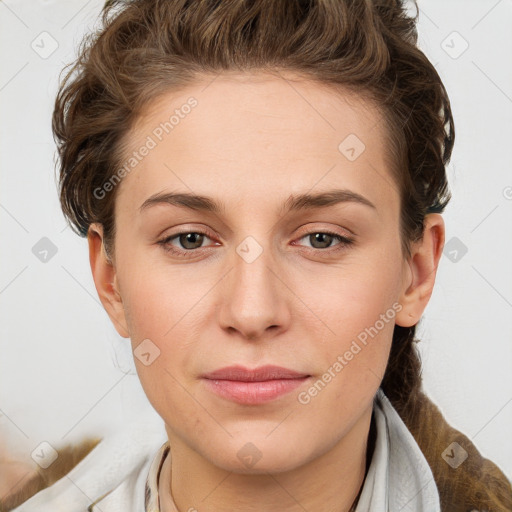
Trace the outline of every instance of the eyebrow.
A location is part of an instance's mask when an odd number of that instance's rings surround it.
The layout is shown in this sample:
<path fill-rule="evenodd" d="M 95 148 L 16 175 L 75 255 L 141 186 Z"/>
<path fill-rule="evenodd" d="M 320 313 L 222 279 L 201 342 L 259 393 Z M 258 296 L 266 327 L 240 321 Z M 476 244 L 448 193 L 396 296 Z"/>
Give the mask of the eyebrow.
<path fill-rule="evenodd" d="M 363 196 L 355 192 L 345 189 L 337 189 L 313 194 L 307 193 L 296 195 L 291 195 L 285 202 L 282 207 L 282 213 L 296 211 L 321 208 L 336 205 L 336 204 L 349 202 L 361 204 L 376 210 L 375 205 L 369 200 Z M 163 204 L 168 204 L 189 209 L 209 212 L 220 214 L 225 211 L 225 205 L 210 197 L 183 192 L 183 193 L 162 192 L 153 195 L 146 199 L 140 207 L 140 211 L 144 210 L 156 205 Z"/>

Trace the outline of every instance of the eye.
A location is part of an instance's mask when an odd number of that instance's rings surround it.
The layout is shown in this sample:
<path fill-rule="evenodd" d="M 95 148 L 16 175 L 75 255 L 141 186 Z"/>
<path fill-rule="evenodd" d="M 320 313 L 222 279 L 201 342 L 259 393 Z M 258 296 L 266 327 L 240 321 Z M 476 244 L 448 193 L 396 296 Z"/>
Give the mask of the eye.
<path fill-rule="evenodd" d="M 319 231 L 315 232 L 311 232 L 299 238 L 299 240 L 306 239 L 310 242 L 312 249 L 317 249 L 322 250 L 334 248 L 333 250 L 340 250 L 348 246 L 354 242 L 354 240 L 344 236 L 337 233 L 326 231 Z M 339 242 L 333 246 L 332 243 L 334 241 Z"/>
<path fill-rule="evenodd" d="M 196 249 L 202 248 L 204 240 L 210 238 L 209 233 L 201 231 L 186 231 L 177 233 L 158 241 L 158 244 L 162 246 L 165 251 L 180 255 L 187 257 L 189 254 L 194 253 Z M 171 242 L 176 241 L 176 245 Z"/>

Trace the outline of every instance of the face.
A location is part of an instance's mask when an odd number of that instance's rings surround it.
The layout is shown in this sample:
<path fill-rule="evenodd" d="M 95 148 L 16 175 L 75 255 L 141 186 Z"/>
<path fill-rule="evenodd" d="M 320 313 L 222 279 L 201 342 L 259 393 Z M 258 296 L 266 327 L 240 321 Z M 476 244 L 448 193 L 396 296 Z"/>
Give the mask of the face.
<path fill-rule="evenodd" d="M 118 313 L 110 311 L 120 335 L 131 337 L 138 374 L 150 402 L 165 421 L 169 437 L 218 466 L 231 471 L 285 471 L 325 454 L 350 432 L 370 409 L 387 364 L 394 325 L 402 308 L 400 300 L 410 278 L 409 266 L 401 254 L 398 190 L 386 161 L 385 138 L 378 110 L 352 95 L 337 93 L 318 84 L 301 81 L 289 82 L 275 76 L 226 74 L 162 96 L 149 107 L 130 132 L 126 161 L 138 150 L 137 164 L 125 175 L 117 191 L 114 288 L 120 293 Z M 298 373 L 293 380 L 270 372 L 266 382 L 233 382 L 228 375 L 210 379 L 203 376 L 233 365 L 250 370 L 272 364 Z M 261 458 L 254 468 L 244 467 L 244 455 Z M 173 128 L 165 124 L 174 113 Z"/>

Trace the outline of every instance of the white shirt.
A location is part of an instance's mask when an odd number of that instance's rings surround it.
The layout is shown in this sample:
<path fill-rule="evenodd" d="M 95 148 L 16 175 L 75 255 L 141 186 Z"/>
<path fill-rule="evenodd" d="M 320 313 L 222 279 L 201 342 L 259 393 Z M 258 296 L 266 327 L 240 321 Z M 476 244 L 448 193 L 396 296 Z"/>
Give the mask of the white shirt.
<path fill-rule="evenodd" d="M 13 512 L 38 512 L 45 510 L 68 512 L 160 512 L 158 494 L 158 478 L 165 455 L 170 456 L 164 425 L 146 424 L 142 421 L 121 432 L 107 437 L 101 442 L 70 472 L 52 486 L 41 491 L 17 508 Z M 376 436 L 374 452 L 355 512 L 440 512 L 439 494 L 430 467 L 412 435 L 380 388 L 375 397 L 373 410 L 376 424 Z"/>

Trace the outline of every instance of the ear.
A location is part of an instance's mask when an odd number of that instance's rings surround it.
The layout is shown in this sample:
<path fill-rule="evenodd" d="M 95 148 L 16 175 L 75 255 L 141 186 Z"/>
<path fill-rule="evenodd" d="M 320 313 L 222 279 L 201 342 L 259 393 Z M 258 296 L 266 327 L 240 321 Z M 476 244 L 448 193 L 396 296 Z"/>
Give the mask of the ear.
<path fill-rule="evenodd" d="M 445 231 L 444 220 L 440 214 L 435 213 L 426 215 L 424 223 L 424 231 L 422 239 L 412 244 L 411 249 L 411 255 L 405 263 L 403 287 L 399 302 L 403 307 L 396 316 L 396 323 L 403 327 L 410 327 L 418 323 L 432 295 L 437 270 L 445 240 Z"/>
<path fill-rule="evenodd" d="M 96 289 L 101 302 L 120 336 L 128 339 L 129 335 L 121 296 L 119 292 L 115 264 L 106 254 L 103 239 L 103 225 L 96 223 L 90 225 L 87 236 L 89 248 L 89 260 Z"/>

